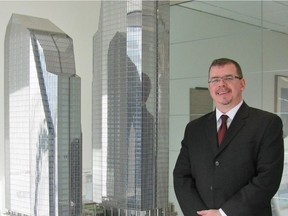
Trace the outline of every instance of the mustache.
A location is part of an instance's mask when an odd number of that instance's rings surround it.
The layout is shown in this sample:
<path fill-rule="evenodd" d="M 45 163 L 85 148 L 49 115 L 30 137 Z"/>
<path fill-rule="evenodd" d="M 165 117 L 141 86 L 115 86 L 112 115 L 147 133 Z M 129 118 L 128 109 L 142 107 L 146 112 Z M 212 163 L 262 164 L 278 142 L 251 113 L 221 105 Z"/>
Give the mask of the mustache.
<path fill-rule="evenodd" d="M 216 91 L 217 94 L 225 92 L 229 92 L 232 90 L 230 88 L 224 87 L 219 87 Z"/>

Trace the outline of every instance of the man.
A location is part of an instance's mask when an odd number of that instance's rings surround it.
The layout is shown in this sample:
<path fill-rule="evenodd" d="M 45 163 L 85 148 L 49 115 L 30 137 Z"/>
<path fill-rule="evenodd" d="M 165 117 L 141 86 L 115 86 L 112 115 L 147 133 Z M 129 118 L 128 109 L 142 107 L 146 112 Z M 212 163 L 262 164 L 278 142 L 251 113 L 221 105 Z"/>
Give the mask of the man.
<path fill-rule="evenodd" d="M 284 157 L 284 149 L 282 133 L 282 121 L 277 115 L 250 107 L 243 101 L 242 94 L 246 84 L 239 64 L 231 59 L 221 58 L 213 61 L 209 69 L 209 90 L 216 107 L 215 111 L 207 114 L 187 124 L 180 152 L 173 172 L 175 193 L 184 215 L 189 216 L 271 216 L 271 199 L 277 191 L 282 177 Z M 217 132 L 221 124 L 221 117 L 224 113 L 227 117 L 227 129 L 223 141 L 217 141 Z"/>

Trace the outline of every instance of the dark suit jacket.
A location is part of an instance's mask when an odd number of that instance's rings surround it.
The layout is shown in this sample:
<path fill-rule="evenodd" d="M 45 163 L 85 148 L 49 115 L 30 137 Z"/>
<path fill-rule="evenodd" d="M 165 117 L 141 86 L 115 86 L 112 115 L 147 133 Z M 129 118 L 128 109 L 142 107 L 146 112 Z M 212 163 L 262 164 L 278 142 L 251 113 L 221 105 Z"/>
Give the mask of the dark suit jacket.
<path fill-rule="evenodd" d="M 244 102 L 235 116 L 219 148 L 217 146 L 216 112 L 212 112 L 189 123 L 186 127 L 181 149 L 173 172 L 175 193 L 181 208 L 185 216 L 197 216 L 196 210 L 217 209 L 221 208 L 229 216 L 271 216 L 271 199 L 277 191 L 280 183 L 283 169 L 284 153 L 284 149 L 282 133 L 282 121 L 277 115 L 250 107 Z"/>

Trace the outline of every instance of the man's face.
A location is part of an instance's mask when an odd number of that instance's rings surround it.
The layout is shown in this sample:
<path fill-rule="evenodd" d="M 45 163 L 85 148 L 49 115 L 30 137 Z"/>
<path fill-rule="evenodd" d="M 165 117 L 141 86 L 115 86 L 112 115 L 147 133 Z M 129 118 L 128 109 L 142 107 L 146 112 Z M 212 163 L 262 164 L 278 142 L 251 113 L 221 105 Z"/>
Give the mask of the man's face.
<path fill-rule="evenodd" d="M 245 80 L 239 77 L 237 73 L 236 67 L 232 64 L 227 64 L 219 66 L 218 65 L 211 67 L 209 81 L 210 79 L 209 88 L 210 94 L 216 106 L 219 110 L 223 112 L 227 112 L 238 104 L 242 99 L 242 93 L 245 87 Z"/>

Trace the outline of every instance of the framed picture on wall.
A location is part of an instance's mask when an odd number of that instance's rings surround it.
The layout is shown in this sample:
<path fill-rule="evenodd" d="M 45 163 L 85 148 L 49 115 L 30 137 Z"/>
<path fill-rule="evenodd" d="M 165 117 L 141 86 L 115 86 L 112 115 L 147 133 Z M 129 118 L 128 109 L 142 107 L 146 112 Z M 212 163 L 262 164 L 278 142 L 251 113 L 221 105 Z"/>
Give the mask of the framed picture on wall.
<path fill-rule="evenodd" d="M 208 88 L 201 87 L 197 87 L 195 88 L 190 88 L 190 120 L 193 120 L 213 110 L 213 102 L 209 92 Z"/>
<path fill-rule="evenodd" d="M 283 201 L 288 199 L 288 168 L 287 170 L 288 165 L 287 156 L 288 124 L 288 76 L 279 75 L 275 75 L 275 113 L 281 117 L 283 124 L 283 133 L 285 153 L 284 167 L 283 174 L 280 186 L 277 193 L 275 197 L 272 201 L 273 210 L 273 215 L 287 215 L 287 202 Z"/>
<path fill-rule="evenodd" d="M 284 137 L 286 137 L 288 133 L 288 76 L 279 75 L 275 75 L 275 104 L 274 102 L 275 108 L 275 113 L 279 115 L 281 118 L 283 122 L 283 127 Z"/>

